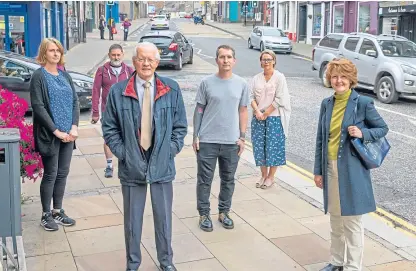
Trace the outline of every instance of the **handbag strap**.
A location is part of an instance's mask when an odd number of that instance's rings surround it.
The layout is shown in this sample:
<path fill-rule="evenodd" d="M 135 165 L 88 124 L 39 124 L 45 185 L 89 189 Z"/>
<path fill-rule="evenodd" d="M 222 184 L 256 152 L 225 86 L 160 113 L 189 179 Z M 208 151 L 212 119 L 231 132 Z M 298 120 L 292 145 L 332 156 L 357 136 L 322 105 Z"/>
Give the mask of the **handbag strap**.
<path fill-rule="evenodd" d="M 355 126 L 356 122 L 357 109 L 360 96 L 358 93 L 357 98 L 357 100 L 355 105 L 353 119 L 353 123 Z"/>

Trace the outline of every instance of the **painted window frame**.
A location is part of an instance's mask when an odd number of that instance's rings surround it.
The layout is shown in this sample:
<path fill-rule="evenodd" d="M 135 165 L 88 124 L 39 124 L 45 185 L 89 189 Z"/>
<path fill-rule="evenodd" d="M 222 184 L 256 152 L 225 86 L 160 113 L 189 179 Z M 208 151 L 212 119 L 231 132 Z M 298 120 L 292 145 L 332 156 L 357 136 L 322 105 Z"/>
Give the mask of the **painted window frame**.
<path fill-rule="evenodd" d="M 324 20 L 325 15 L 322 11 L 324 6 L 324 2 L 319 2 L 321 3 L 313 3 L 312 6 L 312 34 L 311 38 L 314 39 L 322 38 L 324 32 L 323 25 L 325 22 L 325 18 Z M 315 35 L 314 32 L 314 28 L 315 10 L 315 6 L 319 6 L 320 7 L 321 21 L 319 35 Z"/>
<path fill-rule="evenodd" d="M 371 31 L 371 1 L 358 1 L 357 4 L 357 13 L 356 30 L 357 32 L 361 32 L 359 30 L 360 12 L 361 6 L 359 5 L 363 4 L 368 5 L 370 15 L 369 30 L 369 34 Z M 364 31 L 363 33 L 365 33 Z"/>
<path fill-rule="evenodd" d="M 344 33 L 345 23 L 345 3 L 335 3 L 337 4 L 333 4 L 332 9 L 332 31 L 330 32 L 335 33 Z M 342 32 L 335 32 L 335 8 L 340 7 L 342 6 L 343 8 L 343 19 L 342 28 Z"/>

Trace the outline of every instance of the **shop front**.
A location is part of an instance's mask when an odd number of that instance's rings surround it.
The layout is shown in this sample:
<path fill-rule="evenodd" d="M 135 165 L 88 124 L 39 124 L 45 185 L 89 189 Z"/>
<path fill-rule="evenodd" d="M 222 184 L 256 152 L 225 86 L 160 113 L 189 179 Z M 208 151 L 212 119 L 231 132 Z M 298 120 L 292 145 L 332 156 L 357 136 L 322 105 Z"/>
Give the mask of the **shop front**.
<path fill-rule="evenodd" d="M 0 3 L 0 50 L 4 50 L 32 57 L 37 55 L 38 47 L 42 39 L 46 37 L 55 37 L 63 43 L 64 39 L 63 2 L 38 2 L 22 1 L 20 2 L 6 2 Z"/>
<path fill-rule="evenodd" d="M 405 37 L 410 40 L 416 43 L 416 5 L 409 5 L 405 6 L 401 6 L 379 7 L 379 27 L 381 34 L 398 35 Z"/>

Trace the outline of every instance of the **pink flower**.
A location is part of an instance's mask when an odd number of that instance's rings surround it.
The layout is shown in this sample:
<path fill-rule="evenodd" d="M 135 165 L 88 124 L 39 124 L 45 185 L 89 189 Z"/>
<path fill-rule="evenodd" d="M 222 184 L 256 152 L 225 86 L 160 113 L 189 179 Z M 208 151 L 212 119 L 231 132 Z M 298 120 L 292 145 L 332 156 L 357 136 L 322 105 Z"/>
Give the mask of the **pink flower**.
<path fill-rule="evenodd" d="M 21 138 L 19 147 L 20 153 L 21 174 L 23 181 L 27 180 L 35 181 L 43 176 L 43 166 L 41 156 L 35 150 L 33 132 L 33 125 L 25 123 L 24 117 L 28 107 L 28 105 L 26 101 L 15 94 L 5 89 L 0 86 L 0 128 L 15 128 L 19 129 Z"/>

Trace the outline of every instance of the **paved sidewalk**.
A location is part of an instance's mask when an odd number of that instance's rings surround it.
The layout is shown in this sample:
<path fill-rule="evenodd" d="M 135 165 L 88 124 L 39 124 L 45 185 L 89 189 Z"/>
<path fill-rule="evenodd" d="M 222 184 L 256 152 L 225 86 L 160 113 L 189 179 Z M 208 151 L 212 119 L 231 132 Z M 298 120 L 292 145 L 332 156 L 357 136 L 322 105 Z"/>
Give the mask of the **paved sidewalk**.
<path fill-rule="evenodd" d="M 296 194 L 292 193 L 293 189 L 286 184 L 289 179 L 309 189 L 296 174 L 287 167 L 280 168 L 276 185 L 268 190 L 255 189 L 255 183 L 260 173 L 251 161 L 253 155 L 249 148 L 244 152 L 237 171 L 237 181 L 233 200 L 232 215 L 236 225 L 234 230 L 226 230 L 219 225 L 216 214 L 220 185 L 217 171 L 211 193 L 212 213 L 215 229 L 209 234 L 198 229 L 198 215 L 196 209 L 196 160 L 191 145 L 191 135 L 187 135 L 185 142 L 185 147 L 176 159 L 177 176 L 174 185 L 173 245 L 174 261 L 179 271 L 223 271 L 228 270 L 263 271 L 320 270 L 329 258 L 329 217 L 324 215 L 320 208 L 315 207 Z M 40 214 L 39 188 L 40 182 L 23 184 L 23 193 L 31 199 L 22 206 L 23 215 L 23 235 L 28 271 L 124 271 L 125 261 L 123 226 L 122 197 L 118 178 L 108 179 L 104 178 L 105 161 L 102 147 L 101 126 L 84 123 L 80 126 L 80 137 L 77 141 L 78 148 L 74 153 L 68 180 L 64 205 L 66 212 L 78 220 L 75 227 L 63 228 L 56 232 L 45 232 L 39 225 Z M 408 271 L 415 270 L 416 246 L 409 246 L 407 252 L 371 234 L 366 236 L 364 266 L 364 271 Z M 148 194 L 144 223 L 142 244 L 143 262 L 140 270 L 158 270 L 150 198 Z"/>
<path fill-rule="evenodd" d="M 247 40 L 253 28 L 252 22 L 247 22 L 247 26 L 245 26 L 241 23 L 222 23 L 210 21 L 206 21 L 206 25 L 219 29 L 223 31 L 237 36 L 243 39 Z M 294 55 L 298 55 L 312 60 L 312 52 L 313 46 L 308 44 L 297 43 L 293 43 L 293 48 L 292 52 Z"/>
<path fill-rule="evenodd" d="M 117 24 L 117 29 L 118 33 L 114 35 L 114 40 L 108 40 L 108 29 L 105 30 L 105 40 L 100 40 L 100 34 L 98 29 L 94 29 L 94 31 L 90 33 L 87 33 L 87 42 L 79 44 L 67 52 L 65 56 L 66 65 L 66 69 L 78 72 L 87 74 L 91 74 L 95 70 L 97 65 L 101 63 L 107 56 L 108 52 L 108 48 L 115 43 L 119 43 L 123 46 L 123 33 L 120 28 L 121 24 Z M 132 23 L 131 30 L 129 31 L 129 35 L 142 26 L 142 25 L 147 23 L 149 19 L 147 18 L 140 18 L 142 19 L 133 20 Z"/>

